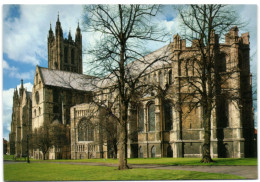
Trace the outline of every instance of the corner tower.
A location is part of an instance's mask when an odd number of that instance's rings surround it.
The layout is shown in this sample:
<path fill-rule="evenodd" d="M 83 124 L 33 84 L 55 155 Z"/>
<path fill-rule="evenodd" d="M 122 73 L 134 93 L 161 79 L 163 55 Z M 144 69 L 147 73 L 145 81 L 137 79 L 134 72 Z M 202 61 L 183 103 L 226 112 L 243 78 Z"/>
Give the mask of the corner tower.
<path fill-rule="evenodd" d="M 73 41 L 71 36 L 71 32 L 69 30 L 68 38 L 63 39 L 63 32 L 60 21 L 59 20 L 59 14 L 58 16 L 55 29 L 55 36 L 54 34 L 51 26 L 50 24 L 50 28 L 48 38 L 48 68 L 51 69 L 67 71 L 73 72 L 77 73 L 82 74 L 82 38 L 81 31 L 78 24 L 76 31 L 75 37 L 75 41 Z"/>

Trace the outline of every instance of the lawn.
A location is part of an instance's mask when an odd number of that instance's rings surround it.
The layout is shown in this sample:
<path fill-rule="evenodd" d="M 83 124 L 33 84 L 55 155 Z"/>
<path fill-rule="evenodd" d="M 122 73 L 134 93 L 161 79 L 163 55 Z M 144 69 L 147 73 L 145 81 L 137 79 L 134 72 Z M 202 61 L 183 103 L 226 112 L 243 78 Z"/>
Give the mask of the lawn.
<path fill-rule="evenodd" d="M 15 159 L 14 155 L 4 155 L 4 160 L 8 160 L 6 161 L 11 160 L 21 161 L 25 161 L 28 159 L 24 157 L 17 158 Z"/>
<path fill-rule="evenodd" d="M 72 181 L 76 180 L 78 181 L 83 180 L 87 181 L 88 180 L 167 180 L 173 180 L 180 179 L 184 180 L 195 179 L 243 179 L 245 178 L 233 175 L 212 173 L 207 173 L 190 171 L 174 170 L 148 169 L 133 169 L 120 171 L 115 167 L 97 166 L 93 166 L 69 164 L 47 163 L 16 163 L 12 164 L 4 164 L 4 181 L 45 181 L 43 180 L 51 181 Z"/>
<path fill-rule="evenodd" d="M 218 158 L 212 159 L 216 162 L 212 163 L 200 163 L 200 158 L 147 158 L 130 158 L 132 159 L 128 159 L 128 163 L 131 164 L 149 164 L 168 165 L 257 165 L 257 158 Z M 78 160 L 48 160 L 55 162 L 55 161 L 60 162 L 83 162 L 102 163 L 118 164 L 118 159 L 80 159 Z"/>
<path fill-rule="evenodd" d="M 131 158 L 127 160 L 129 164 L 148 164 L 169 165 L 175 165 L 173 166 L 180 165 L 236 165 L 257 165 L 257 158 L 218 158 L 212 159 L 216 162 L 212 163 L 200 163 L 200 158 L 147 158 Z M 77 160 L 46 160 L 47 163 L 47 161 L 56 162 L 78 162 L 82 163 L 86 162 L 95 163 L 103 163 L 114 164 L 118 164 L 118 159 L 79 159 Z M 4 155 L 4 160 L 13 160 L 13 156 L 11 155 Z M 40 161 L 45 162 L 42 160 L 29 159 L 32 161 Z M 20 160 L 24 161 L 25 159 L 24 158 L 16 159 L 16 160 Z"/>

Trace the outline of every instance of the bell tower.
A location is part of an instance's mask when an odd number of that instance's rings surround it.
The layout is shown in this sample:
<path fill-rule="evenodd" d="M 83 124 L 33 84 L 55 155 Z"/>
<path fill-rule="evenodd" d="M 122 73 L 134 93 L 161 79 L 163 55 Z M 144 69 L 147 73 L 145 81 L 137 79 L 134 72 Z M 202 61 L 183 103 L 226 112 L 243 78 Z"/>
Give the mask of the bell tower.
<path fill-rule="evenodd" d="M 59 13 L 58 15 L 55 30 L 55 36 L 51 26 L 50 24 L 50 28 L 48 38 L 48 68 L 51 69 L 60 70 L 78 73 L 82 74 L 82 37 L 80 28 L 78 23 L 75 36 L 75 40 L 74 42 L 71 35 L 71 31 L 69 31 L 68 38 L 63 39 L 63 32 L 59 18 Z"/>

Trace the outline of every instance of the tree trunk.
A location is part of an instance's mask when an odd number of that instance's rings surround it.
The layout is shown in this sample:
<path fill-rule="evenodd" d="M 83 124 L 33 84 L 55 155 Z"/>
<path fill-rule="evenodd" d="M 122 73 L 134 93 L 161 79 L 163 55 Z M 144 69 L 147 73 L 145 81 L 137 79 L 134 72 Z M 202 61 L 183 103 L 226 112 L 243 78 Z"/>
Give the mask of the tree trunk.
<path fill-rule="evenodd" d="M 119 165 L 118 169 L 120 170 L 129 169 L 129 166 L 127 164 L 127 107 L 128 109 L 127 104 L 121 102 L 120 108 L 121 110 L 121 114 L 119 126 L 119 152 L 118 150 L 119 158 Z"/>
<path fill-rule="evenodd" d="M 117 142 L 113 144 L 113 159 L 117 159 Z"/>
<path fill-rule="evenodd" d="M 201 163 L 209 163 L 214 161 L 211 159 L 210 152 L 210 146 L 211 130 L 211 110 L 208 108 L 207 108 L 204 114 L 203 121 L 204 119 L 204 143 L 202 147 L 202 158 Z"/>

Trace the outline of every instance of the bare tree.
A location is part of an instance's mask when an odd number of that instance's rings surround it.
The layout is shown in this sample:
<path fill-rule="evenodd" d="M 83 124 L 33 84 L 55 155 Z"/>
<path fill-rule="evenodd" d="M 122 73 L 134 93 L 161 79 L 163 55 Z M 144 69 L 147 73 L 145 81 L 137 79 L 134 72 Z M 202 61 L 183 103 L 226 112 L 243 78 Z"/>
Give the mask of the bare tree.
<path fill-rule="evenodd" d="M 157 13 L 160 7 L 157 5 L 92 5 L 85 7 L 85 13 L 84 22 L 86 31 L 98 32 L 102 39 L 96 44 L 98 45 L 88 52 L 89 54 L 94 55 L 93 61 L 90 61 L 93 69 L 91 70 L 93 74 L 101 78 L 98 82 L 96 78 L 95 81 L 96 88 L 103 90 L 96 93 L 96 98 L 102 97 L 103 91 L 106 93 L 114 93 L 115 105 L 111 107 L 108 107 L 110 111 L 117 119 L 118 124 L 117 129 L 119 133 L 118 149 L 119 159 L 119 169 L 128 169 L 127 160 L 127 132 L 128 112 L 130 101 L 136 93 L 143 85 L 141 84 L 139 79 L 157 62 L 165 58 L 165 54 L 156 55 L 156 57 L 142 58 L 147 52 L 144 51 L 144 41 L 163 41 L 163 31 L 157 27 L 152 23 L 152 19 Z M 109 105 L 101 102 L 98 105 L 107 106 Z M 104 101 L 104 99 L 97 99 L 100 101 Z"/>
<path fill-rule="evenodd" d="M 188 6 L 184 6 L 178 7 L 179 14 L 184 28 L 185 28 L 184 37 L 188 40 L 192 42 L 194 47 L 197 51 L 191 56 L 195 62 L 193 68 L 195 70 L 194 77 L 185 80 L 185 84 L 181 85 L 187 87 L 190 93 L 185 96 L 181 96 L 182 100 L 179 103 L 190 102 L 190 110 L 197 107 L 202 107 L 203 109 L 204 143 L 202 149 L 202 158 L 201 162 L 205 163 L 212 162 L 210 154 L 211 123 L 212 110 L 214 109 L 217 99 L 221 95 L 220 89 L 227 80 L 232 78 L 232 70 L 224 76 L 219 75 L 220 68 L 217 66 L 219 58 L 218 55 L 218 40 L 217 33 L 222 38 L 223 33 L 228 31 L 232 27 L 236 25 L 240 26 L 242 25 L 237 16 L 235 11 L 234 11 L 229 7 L 225 5 L 192 5 Z M 237 96 L 237 91 L 234 95 L 235 89 L 231 92 L 227 92 L 226 94 L 229 98 Z M 233 95 L 228 95 L 229 93 L 233 93 Z"/>
<path fill-rule="evenodd" d="M 47 159 L 46 158 L 46 155 L 49 150 L 52 146 L 52 144 L 49 131 L 49 126 L 45 125 L 43 125 L 43 126 L 37 129 L 33 134 L 33 142 L 34 148 L 36 148 L 40 150 L 43 154 L 43 160 Z"/>
<path fill-rule="evenodd" d="M 62 154 L 66 154 L 66 156 L 63 158 L 67 158 L 67 152 L 67 148 L 70 147 L 70 141 L 69 128 L 62 124 L 58 122 L 58 119 L 51 124 L 50 125 L 49 132 L 49 136 L 53 147 L 54 145 L 55 149 L 59 149 Z"/>

